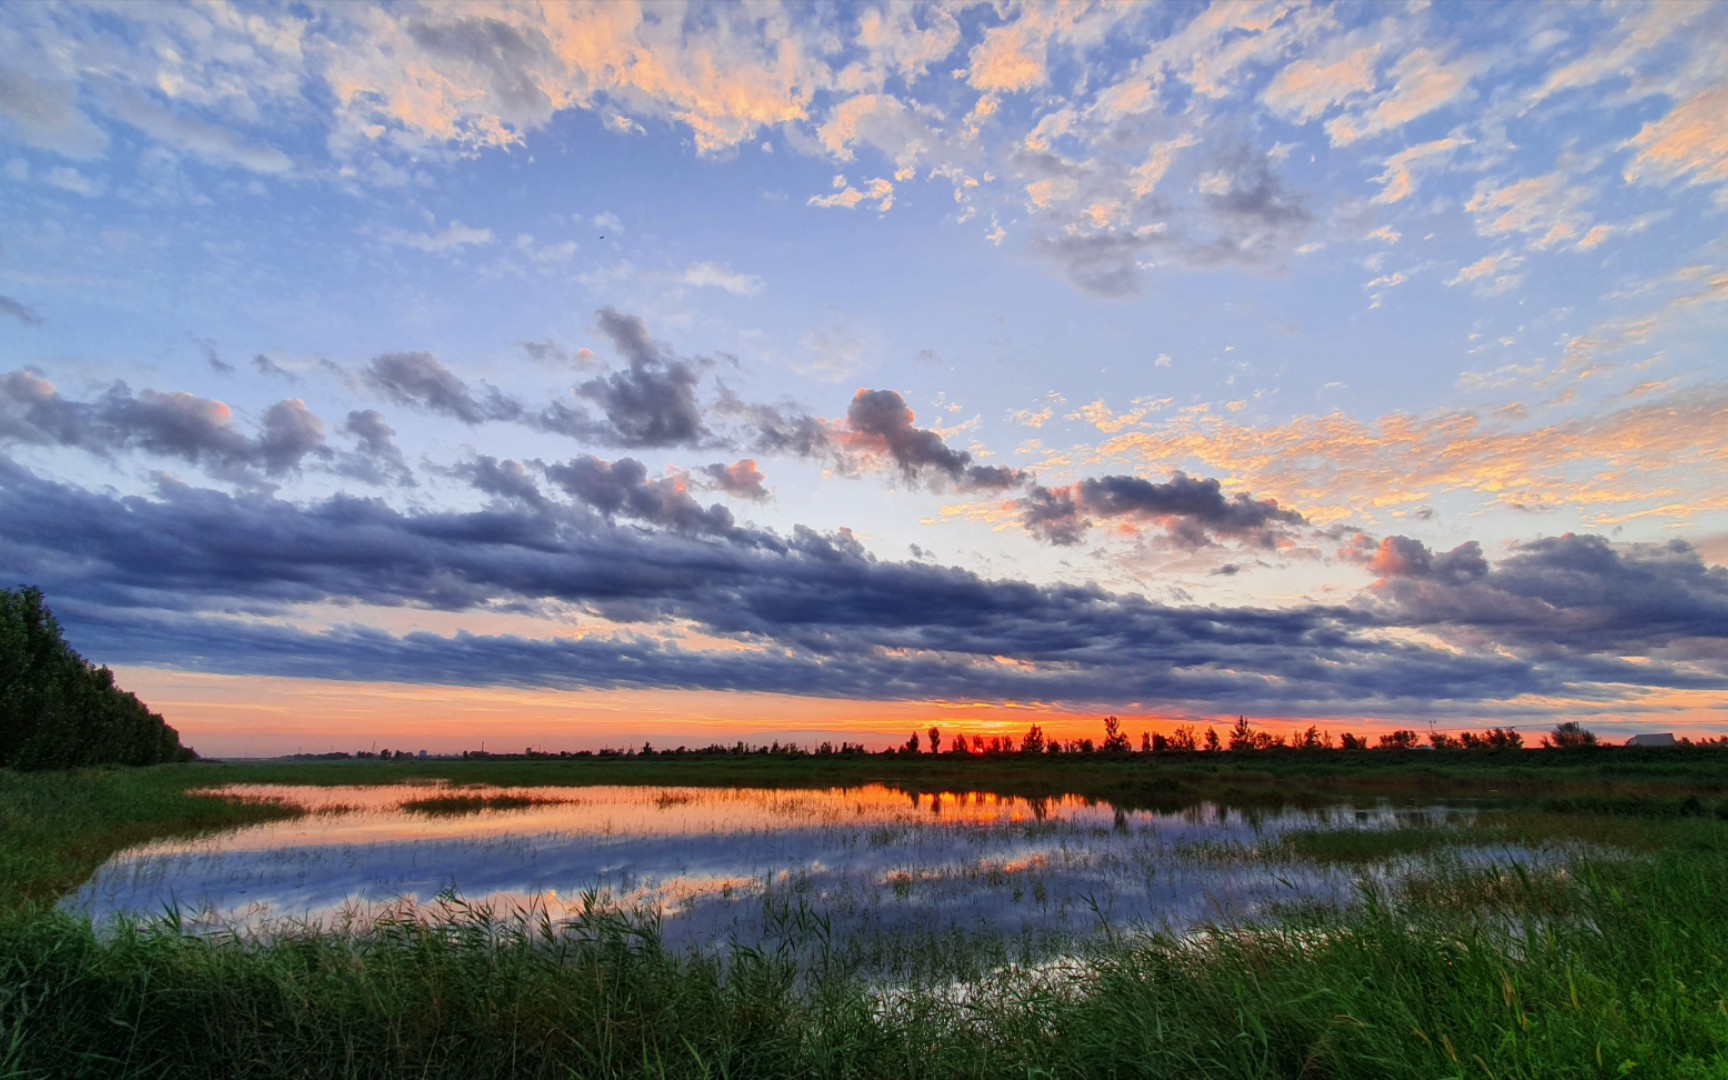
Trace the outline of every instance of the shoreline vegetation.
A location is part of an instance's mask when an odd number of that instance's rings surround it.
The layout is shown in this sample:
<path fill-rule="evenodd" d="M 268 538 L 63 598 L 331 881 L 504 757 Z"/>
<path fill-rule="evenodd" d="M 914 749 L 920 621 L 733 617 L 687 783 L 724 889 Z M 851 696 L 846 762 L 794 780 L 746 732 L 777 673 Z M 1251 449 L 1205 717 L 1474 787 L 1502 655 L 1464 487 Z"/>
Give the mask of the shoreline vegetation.
<path fill-rule="evenodd" d="M 1717 1077 L 1728 1073 L 1728 752 L 1714 746 L 1669 750 L 1131 754 L 1055 755 L 745 755 L 195 764 L 0 775 L 0 1076 L 788 1076 Z M 1364 885 L 1353 902 L 1187 936 L 1120 935 L 1083 951 L 1071 972 L 981 971 L 975 984 L 882 989 L 831 967 L 819 910 L 790 911 L 774 948 L 687 952 L 664 946 L 651 913 L 592 910 L 558 926 L 452 899 L 435 919 L 383 918 L 338 935 L 308 930 L 267 939 L 185 933 L 172 913 L 101 929 L 53 904 L 122 846 L 296 815 L 291 805 L 193 795 L 197 789 L 240 783 L 368 785 L 415 779 L 488 786 L 843 787 L 882 783 L 913 793 L 1077 794 L 1133 809 L 1209 801 L 1241 805 L 1442 797 L 1490 808 L 1466 823 L 1373 835 L 1318 833 L 1292 838 L 1296 857 L 1354 865 L 1395 857 L 1425 860 L 1397 890 Z M 1568 845 L 1565 858 L 1544 870 L 1447 858 L 1446 851 L 1470 844 Z M 433 812 L 491 812 L 484 798 L 474 807 L 434 802 Z"/>

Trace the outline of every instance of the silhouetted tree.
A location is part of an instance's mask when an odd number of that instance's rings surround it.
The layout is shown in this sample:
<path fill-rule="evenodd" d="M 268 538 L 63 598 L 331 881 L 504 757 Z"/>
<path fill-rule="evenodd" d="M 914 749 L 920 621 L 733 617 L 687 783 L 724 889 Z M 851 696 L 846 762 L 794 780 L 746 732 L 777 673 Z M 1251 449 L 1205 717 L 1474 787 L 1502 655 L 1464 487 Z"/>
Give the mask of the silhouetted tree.
<path fill-rule="evenodd" d="M 1033 724 L 1028 729 L 1026 733 L 1022 738 L 1020 745 L 1021 752 L 1027 754 L 1038 754 L 1044 751 L 1046 743 L 1044 733 L 1039 725 Z"/>
<path fill-rule="evenodd" d="M 1353 734 L 1346 732 L 1341 735 L 1341 749 L 1346 750 L 1361 750 L 1369 748 L 1366 737 Z"/>
<path fill-rule="evenodd" d="M 1221 746 L 1220 739 L 1215 729 L 1209 726 L 1206 731 L 1204 739 L 1204 748 L 1206 752 L 1216 752 L 1220 750 Z"/>
<path fill-rule="evenodd" d="M 919 751 L 920 745 L 920 741 L 918 733 L 914 731 L 902 748 L 903 752 L 910 755 L 916 755 Z"/>
<path fill-rule="evenodd" d="M 1199 747 L 1199 739 L 1195 728 L 1191 725 L 1178 725 L 1171 734 L 1169 741 L 1170 748 L 1174 751 L 1181 752 L 1195 752 Z"/>
<path fill-rule="evenodd" d="M 24 769 L 63 768 L 106 763 L 137 765 L 189 760 L 197 756 L 181 745 L 177 732 L 131 694 L 118 688 L 110 670 L 90 664 L 66 644 L 59 625 L 36 588 L 0 591 L 0 766 Z"/>
<path fill-rule="evenodd" d="M 1407 750 L 1417 747 L 1420 739 L 1415 731 L 1404 729 L 1400 729 L 1379 737 L 1378 749 Z"/>
<path fill-rule="evenodd" d="M 1228 748 L 1233 751 L 1247 751 L 1255 748 L 1254 741 L 1255 732 L 1243 716 L 1239 715 L 1238 719 L 1231 728 L 1228 737 Z"/>
<path fill-rule="evenodd" d="M 1544 739 L 1544 746 L 1566 750 L 1574 750 L 1594 748 L 1599 744 L 1594 733 L 1582 728 L 1578 721 L 1567 721 L 1557 725 L 1551 734 Z"/>
<path fill-rule="evenodd" d="M 1436 750 L 1447 750 L 1459 748 L 1459 740 L 1445 733 L 1432 731 L 1429 737 L 1430 745 Z"/>
<path fill-rule="evenodd" d="M 932 755 L 940 753 L 941 735 L 939 729 L 935 726 L 928 728 L 927 734 L 929 751 Z"/>
<path fill-rule="evenodd" d="M 1114 754 L 1127 753 L 1130 748 L 1128 738 L 1120 732 L 1120 723 L 1117 717 L 1111 715 L 1104 718 L 1105 738 L 1102 745 L 1103 752 Z"/>

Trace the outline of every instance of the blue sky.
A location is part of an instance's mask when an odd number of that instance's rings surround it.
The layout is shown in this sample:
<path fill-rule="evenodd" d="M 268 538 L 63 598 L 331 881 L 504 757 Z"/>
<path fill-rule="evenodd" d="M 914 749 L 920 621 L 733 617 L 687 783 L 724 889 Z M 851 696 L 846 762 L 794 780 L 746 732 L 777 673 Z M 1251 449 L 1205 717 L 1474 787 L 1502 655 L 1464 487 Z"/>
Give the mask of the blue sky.
<path fill-rule="evenodd" d="M 440 749 L 517 736 L 553 746 L 788 732 L 888 741 L 930 715 L 988 732 L 1122 712 L 1145 728 L 1246 711 L 1271 726 L 1592 722 L 1604 731 L 1723 729 L 1728 700 L 1728 386 L 1722 361 L 1728 280 L 1728 17 L 1718 5 L 975 4 L 639 6 L 608 5 L 11 5 L 0 19 L 0 570 L 46 591 L 77 647 L 111 665 L 203 748 L 263 752 L 435 725 Z"/>

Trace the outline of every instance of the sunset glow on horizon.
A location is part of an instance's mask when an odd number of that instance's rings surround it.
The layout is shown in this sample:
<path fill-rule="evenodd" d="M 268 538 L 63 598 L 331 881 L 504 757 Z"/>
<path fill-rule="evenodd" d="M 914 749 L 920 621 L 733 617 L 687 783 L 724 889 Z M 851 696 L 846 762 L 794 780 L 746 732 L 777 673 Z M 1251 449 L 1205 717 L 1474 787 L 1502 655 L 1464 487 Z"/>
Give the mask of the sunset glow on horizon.
<path fill-rule="evenodd" d="M 915 732 L 1098 739 L 1108 713 L 1129 737 L 1246 719 L 1272 733 L 1545 729 L 1572 719 L 1614 741 L 1640 731 L 1728 733 L 1728 5 L 922 3 L 661 5 L 613 3 L 8 5 L 0 16 L 0 586 L 40 586 L 75 649 L 115 674 L 207 756 L 397 749 L 512 751 L 783 742 L 897 746 Z"/>

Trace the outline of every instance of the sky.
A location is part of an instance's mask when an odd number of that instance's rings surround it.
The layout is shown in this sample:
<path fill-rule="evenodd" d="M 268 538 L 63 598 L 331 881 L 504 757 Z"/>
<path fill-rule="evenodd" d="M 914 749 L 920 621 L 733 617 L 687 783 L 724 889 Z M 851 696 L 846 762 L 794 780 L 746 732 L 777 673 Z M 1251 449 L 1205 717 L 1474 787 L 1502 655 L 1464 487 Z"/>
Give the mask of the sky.
<path fill-rule="evenodd" d="M 952 733 L 1094 735 L 1108 712 L 1131 734 L 1242 716 L 1272 731 L 1588 727 L 1602 734 L 1728 732 L 1728 4 L 646 3 L 12 4 L 0 7 L 0 582 L 40 586 L 74 647 L 118 676 L 204 753 L 236 755 L 391 747 L 434 751 L 833 740 L 885 747 L 933 723 Z"/>

